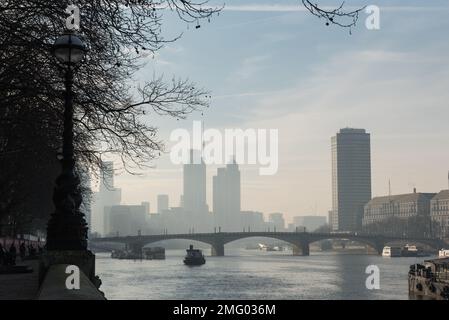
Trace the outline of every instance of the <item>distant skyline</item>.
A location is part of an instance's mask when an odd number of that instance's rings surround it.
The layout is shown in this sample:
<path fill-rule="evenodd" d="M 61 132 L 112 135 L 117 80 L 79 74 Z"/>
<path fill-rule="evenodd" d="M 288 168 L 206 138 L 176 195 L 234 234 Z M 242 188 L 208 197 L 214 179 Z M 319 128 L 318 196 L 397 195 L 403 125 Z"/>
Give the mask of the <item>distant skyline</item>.
<path fill-rule="evenodd" d="M 193 114 L 186 120 L 147 116 L 147 120 L 160 128 L 160 137 L 167 142 L 166 149 L 170 148 L 169 136 L 171 131 L 179 127 L 191 129 L 193 120 L 203 120 L 206 128 L 254 128 L 279 129 L 279 170 L 275 176 L 259 176 L 257 166 L 240 165 L 242 189 L 242 210 L 284 213 L 288 222 L 295 215 L 326 215 L 332 204 L 330 138 L 340 129 L 346 127 L 364 128 L 371 133 L 372 197 L 388 194 L 388 180 L 394 194 L 411 192 L 415 186 L 421 192 L 436 192 L 447 188 L 447 173 L 449 169 L 448 127 L 449 111 L 449 63 L 447 38 L 449 5 L 448 1 L 403 1 L 385 0 L 376 2 L 354 1 L 351 5 L 375 4 L 381 7 L 381 30 L 371 31 L 364 28 L 364 15 L 350 36 L 347 29 L 331 27 L 302 9 L 300 1 L 226 1 L 228 8 L 210 22 L 202 21 L 199 30 L 170 18 L 163 31 L 169 37 L 183 32 L 182 38 L 164 48 L 136 75 L 137 79 L 151 79 L 154 74 L 164 74 L 168 79 L 173 75 L 189 78 L 212 92 L 211 107 L 202 113 Z M 178 206 L 182 188 L 182 165 L 171 165 L 168 153 L 151 163 L 155 167 L 145 171 L 141 177 L 124 174 L 116 176 L 116 186 L 122 189 L 122 203 L 133 204 L 149 201 L 155 209 L 158 194 L 169 194 L 170 206 Z M 207 166 L 206 173 L 208 206 L 212 208 L 212 176 L 216 174 L 217 166 Z M 336 5 L 339 1 L 326 1 L 325 4 Z"/>

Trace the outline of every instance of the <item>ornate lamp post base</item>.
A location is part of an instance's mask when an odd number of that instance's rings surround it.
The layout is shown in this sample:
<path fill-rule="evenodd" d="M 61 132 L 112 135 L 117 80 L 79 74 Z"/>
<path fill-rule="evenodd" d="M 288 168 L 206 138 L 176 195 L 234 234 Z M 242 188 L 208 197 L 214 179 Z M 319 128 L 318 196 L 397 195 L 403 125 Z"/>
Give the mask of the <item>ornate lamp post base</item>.
<path fill-rule="evenodd" d="M 73 170 L 74 162 L 72 159 L 72 164 L 57 179 L 53 197 L 53 201 L 57 210 L 52 214 L 47 226 L 47 250 L 87 250 L 87 237 L 88 227 L 83 214 L 79 209 L 82 201 L 82 197 L 80 191 L 80 181 Z"/>
<path fill-rule="evenodd" d="M 39 286 L 41 285 L 44 279 L 46 273 L 51 265 L 60 264 L 64 264 L 75 265 L 79 267 L 80 271 L 82 271 L 97 288 L 99 288 L 101 284 L 101 281 L 99 277 L 95 275 L 95 255 L 89 250 L 51 250 L 46 252 L 41 258 L 39 262 Z"/>

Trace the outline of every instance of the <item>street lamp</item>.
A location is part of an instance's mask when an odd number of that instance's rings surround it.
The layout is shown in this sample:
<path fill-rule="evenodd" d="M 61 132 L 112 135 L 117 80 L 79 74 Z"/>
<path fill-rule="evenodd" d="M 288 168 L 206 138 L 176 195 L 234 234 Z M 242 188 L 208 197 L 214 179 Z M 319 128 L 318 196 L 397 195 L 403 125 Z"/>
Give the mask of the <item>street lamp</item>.
<path fill-rule="evenodd" d="M 73 71 L 75 67 L 83 58 L 86 51 L 86 48 L 81 39 L 72 32 L 66 32 L 57 39 L 53 46 L 53 53 L 62 65 L 65 71 L 65 100 L 64 117 L 63 140 L 62 157 L 61 161 L 62 167 L 62 171 L 60 175 L 56 180 L 56 186 L 54 190 L 53 199 L 55 210 L 50 219 L 47 226 L 47 250 L 87 250 L 87 224 L 84 218 L 84 214 L 79 210 L 82 200 L 82 196 L 80 190 L 80 180 L 75 171 L 74 149 L 73 142 L 73 95 L 72 91 L 73 77 Z"/>

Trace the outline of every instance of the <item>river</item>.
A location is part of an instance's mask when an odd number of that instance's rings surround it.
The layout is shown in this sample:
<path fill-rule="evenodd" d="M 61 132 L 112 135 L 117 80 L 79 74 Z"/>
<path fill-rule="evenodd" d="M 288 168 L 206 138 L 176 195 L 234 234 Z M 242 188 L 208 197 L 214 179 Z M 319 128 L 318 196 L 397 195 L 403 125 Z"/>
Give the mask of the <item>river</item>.
<path fill-rule="evenodd" d="M 111 259 L 108 253 L 96 253 L 96 270 L 103 283 L 101 289 L 109 299 L 237 299 L 408 299 L 407 273 L 411 264 L 422 262 L 423 258 L 386 258 L 375 255 L 360 255 L 329 252 L 311 252 L 311 256 L 293 256 L 288 251 L 280 252 L 266 252 L 257 250 L 227 249 L 225 257 L 206 257 L 207 263 L 202 266 L 193 267 L 185 266 L 182 261 L 185 251 L 181 250 L 166 250 L 166 260 L 144 260 L 140 261 Z M 368 290 L 365 283 L 369 275 L 365 272 L 368 265 L 376 265 L 379 269 L 380 288 Z"/>

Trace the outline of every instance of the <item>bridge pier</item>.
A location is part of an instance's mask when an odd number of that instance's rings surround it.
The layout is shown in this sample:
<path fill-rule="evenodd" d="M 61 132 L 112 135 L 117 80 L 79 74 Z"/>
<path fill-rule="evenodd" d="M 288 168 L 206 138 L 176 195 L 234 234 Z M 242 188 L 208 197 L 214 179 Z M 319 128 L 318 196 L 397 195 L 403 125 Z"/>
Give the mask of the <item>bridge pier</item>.
<path fill-rule="evenodd" d="M 378 242 L 375 244 L 375 248 L 378 254 L 378 255 L 382 255 L 384 246 L 385 246 L 385 243 L 383 242 Z"/>
<path fill-rule="evenodd" d="M 293 244 L 293 255 L 296 256 L 309 256 L 310 254 L 309 242 L 302 242 L 301 243 L 295 244 Z"/>
<path fill-rule="evenodd" d="M 224 244 L 222 243 L 218 243 L 216 244 L 212 244 L 211 247 L 211 256 L 224 256 Z"/>

